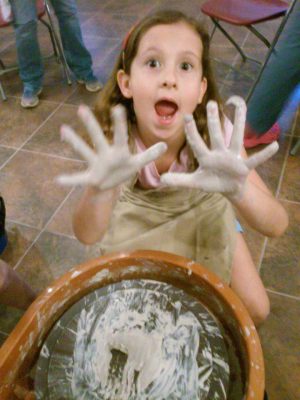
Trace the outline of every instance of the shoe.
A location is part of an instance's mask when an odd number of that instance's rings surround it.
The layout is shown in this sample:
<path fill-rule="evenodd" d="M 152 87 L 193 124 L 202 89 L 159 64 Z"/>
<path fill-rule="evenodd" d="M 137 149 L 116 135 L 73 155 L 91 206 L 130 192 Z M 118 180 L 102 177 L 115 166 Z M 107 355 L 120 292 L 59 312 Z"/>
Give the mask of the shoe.
<path fill-rule="evenodd" d="M 36 107 L 39 103 L 39 97 L 38 97 L 41 93 L 42 92 L 42 88 L 41 88 L 36 91 L 30 90 L 32 89 L 26 89 L 25 87 L 21 100 L 21 106 L 24 108 L 32 108 Z"/>
<path fill-rule="evenodd" d="M 247 129 L 246 131 L 244 139 L 244 147 L 247 148 L 252 148 L 261 144 L 268 144 L 278 140 L 280 135 L 281 129 L 277 121 L 267 132 L 259 136 L 256 135 L 253 131 L 247 132 Z"/>
<path fill-rule="evenodd" d="M 102 83 L 95 79 L 96 80 L 89 81 L 85 81 L 80 79 L 76 81 L 80 84 L 84 84 L 87 91 L 92 92 L 97 92 L 103 88 L 103 87 Z"/>
<path fill-rule="evenodd" d="M 7 236 L 5 229 L 5 225 L 6 211 L 4 201 L 2 197 L 0 197 L 0 254 L 2 253 L 7 245 L 8 241 Z"/>

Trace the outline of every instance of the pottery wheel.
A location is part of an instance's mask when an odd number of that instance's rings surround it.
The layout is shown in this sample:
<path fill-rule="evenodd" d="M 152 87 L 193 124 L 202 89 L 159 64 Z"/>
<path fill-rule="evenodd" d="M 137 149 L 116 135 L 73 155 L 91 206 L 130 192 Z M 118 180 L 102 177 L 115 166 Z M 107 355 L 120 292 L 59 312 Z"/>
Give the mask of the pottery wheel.
<path fill-rule="evenodd" d="M 37 399 L 62 400 L 91 400 L 95 399 L 150 400 L 154 398 L 158 400 L 196 399 L 207 400 L 217 399 L 222 400 L 228 399 L 230 374 L 229 355 L 222 326 L 206 306 L 184 291 L 172 285 L 151 280 L 128 280 L 105 286 L 88 294 L 75 304 L 57 321 L 43 344 L 37 364 L 35 376 L 35 388 Z M 144 332 L 144 337 L 149 341 L 142 345 L 138 339 L 139 332 Z M 127 331 L 134 332 L 130 337 L 132 343 L 123 340 Z M 133 353 L 135 364 L 129 364 Z M 158 353 L 161 361 L 153 368 L 158 358 Z M 150 348 L 154 342 L 155 346 Z"/>

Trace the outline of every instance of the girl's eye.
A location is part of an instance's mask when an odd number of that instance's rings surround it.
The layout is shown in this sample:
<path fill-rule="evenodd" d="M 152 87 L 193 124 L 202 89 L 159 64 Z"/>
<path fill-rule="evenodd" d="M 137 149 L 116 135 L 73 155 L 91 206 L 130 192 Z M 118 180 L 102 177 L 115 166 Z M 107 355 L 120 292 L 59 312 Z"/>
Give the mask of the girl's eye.
<path fill-rule="evenodd" d="M 191 63 L 186 62 L 182 62 L 181 65 L 181 69 L 184 70 L 188 71 L 192 69 L 193 67 Z"/>
<path fill-rule="evenodd" d="M 158 68 L 160 66 L 160 62 L 158 60 L 152 59 L 148 61 L 147 64 L 150 68 Z"/>

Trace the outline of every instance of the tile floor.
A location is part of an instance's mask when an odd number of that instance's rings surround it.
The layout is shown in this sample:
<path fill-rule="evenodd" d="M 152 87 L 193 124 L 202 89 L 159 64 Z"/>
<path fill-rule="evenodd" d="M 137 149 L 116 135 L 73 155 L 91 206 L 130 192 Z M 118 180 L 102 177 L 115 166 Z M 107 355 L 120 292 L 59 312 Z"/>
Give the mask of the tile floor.
<path fill-rule="evenodd" d="M 72 209 L 80 193 L 79 189 L 69 189 L 58 187 L 53 178 L 64 171 L 77 171 L 83 167 L 83 163 L 70 147 L 60 141 L 59 126 L 65 121 L 79 131 L 82 136 L 86 135 L 76 117 L 77 106 L 81 103 L 93 105 L 97 95 L 91 94 L 75 84 L 69 86 L 63 81 L 61 67 L 52 59 L 45 65 L 45 84 L 39 107 L 33 110 L 24 110 L 20 108 L 21 84 L 16 72 L 0 78 L 9 100 L 0 103 L 0 190 L 7 204 L 7 226 L 10 243 L 2 257 L 14 268 L 38 291 L 44 288 L 55 279 L 75 265 L 98 254 L 97 246 L 82 246 L 73 236 L 70 221 Z M 290 225 L 285 235 L 278 239 L 267 239 L 246 229 L 247 239 L 271 300 L 271 315 L 260 331 L 266 365 L 266 385 L 271 400 L 295 400 L 300 398 L 299 377 L 300 373 L 299 334 L 300 308 L 300 178 L 300 151 L 295 157 L 289 154 L 291 144 L 300 134 L 300 116 L 293 99 L 282 118 L 285 128 L 280 140 L 280 149 L 273 159 L 258 169 L 261 175 L 286 208 L 290 217 Z M 79 12 L 84 39 L 92 55 L 96 74 L 104 83 L 108 76 L 122 39 L 132 24 L 147 13 L 161 7 L 175 7 L 203 19 L 199 7 L 202 1 L 160 0 L 78 0 Z M 221 34 L 217 33 L 214 38 L 212 48 L 215 59 L 214 65 L 220 90 L 225 100 L 230 94 L 238 94 L 245 97 L 257 72 L 257 67 L 252 63 L 242 66 L 235 51 Z M 0 343 L 4 341 L 23 313 L 14 309 L 0 306 Z M 16 60 L 13 31 L 10 27 L 0 31 L 0 58 L 8 64 Z M 238 38 L 242 46 L 257 57 L 263 57 L 265 51 L 257 40 L 250 37 L 246 31 L 238 30 Z M 51 47 L 47 33 L 41 25 L 39 33 L 43 54 L 49 54 Z M 273 37 L 278 21 L 261 24 L 261 29 L 267 36 Z M 240 65 L 240 73 L 233 72 L 228 64 Z M 233 33 L 237 30 L 231 27 L 229 31 Z"/>

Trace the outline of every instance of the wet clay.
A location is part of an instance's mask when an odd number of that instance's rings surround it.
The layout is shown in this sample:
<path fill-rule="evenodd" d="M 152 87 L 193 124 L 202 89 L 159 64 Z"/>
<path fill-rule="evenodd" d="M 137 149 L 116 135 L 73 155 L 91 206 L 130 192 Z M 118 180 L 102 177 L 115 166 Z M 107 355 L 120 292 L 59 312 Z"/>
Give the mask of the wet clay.
<path fill-rule="evenodd" d="M 94 295 L 93 301 L 81 301 L 81 308 L 77 304 L 76 318 L 67 324 L 62 320 L 57 326 L 65 338 L 56 337 L 54 347 L 45 343 L 40 357 L 49 360 L 53 352 L 48 374 L 48 399 L 76 399 L 85 400 L 97 398 L 106 399 L 138 400 L 155 399 L 159 400 L 168 399 L 209 399 L 213 398 L 226 399 L 229 388 L 230 367 L 222 330 L 206 308 L 194 298 L 186 294 L 181 290 L 165 283 L 146 280 L 125 281 L 103 288 Z M 58 376 L 65 387 L 57 387 Z M 69 332 L 69 343 L 66 343 L 66 325 Z M 38 370 L 45 370 L 43 362 L 38 364 Z M 38 398 L 44 398 L 45 392 L 38 392 Z M 69 345 L 73 342 L 68 355 L 65 350 Z"/>

